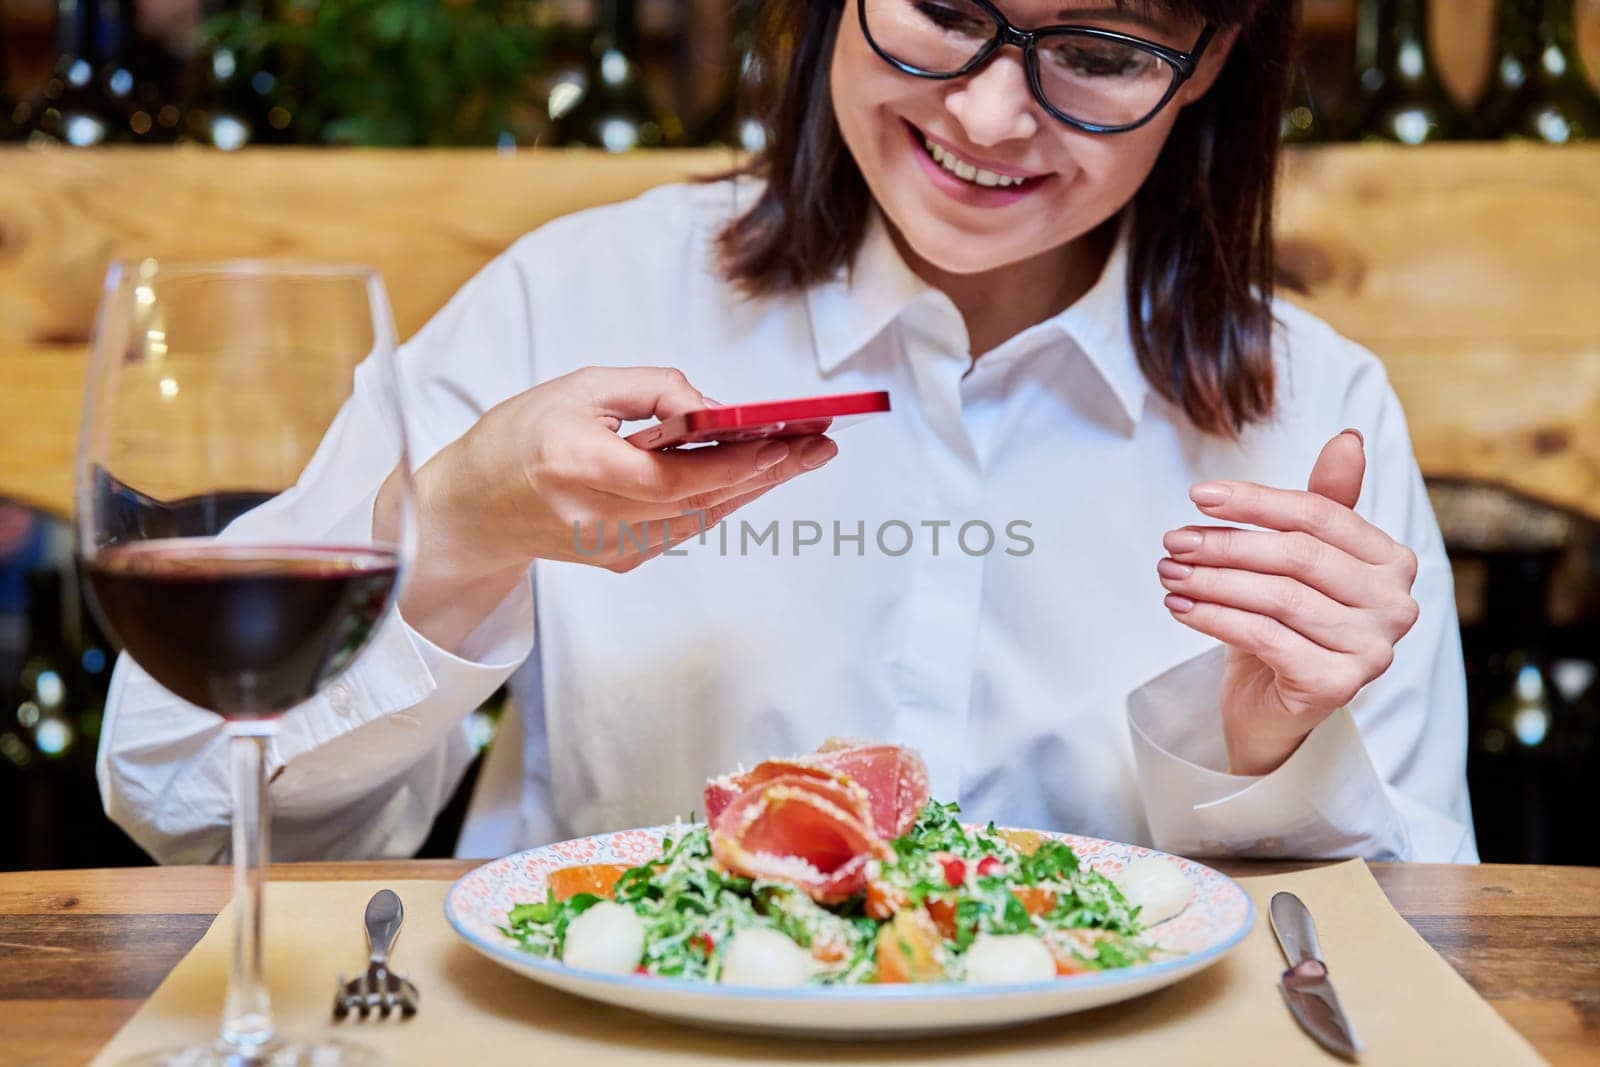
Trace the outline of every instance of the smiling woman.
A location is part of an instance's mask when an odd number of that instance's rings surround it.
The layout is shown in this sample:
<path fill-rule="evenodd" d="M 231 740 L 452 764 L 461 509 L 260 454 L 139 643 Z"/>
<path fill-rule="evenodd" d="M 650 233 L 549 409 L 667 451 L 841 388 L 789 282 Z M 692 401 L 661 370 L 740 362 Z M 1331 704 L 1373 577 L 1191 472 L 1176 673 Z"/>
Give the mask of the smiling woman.
<path fill-rule="evenodd" d="M 670 818 L 702 804 L 696 780 L 769 753 L 810 750 L 822 737 L 878 737 L 922 751 L 930 790 L 978 821 L 1083 833 L 1189 853 L 1473 859 L 1464 777 L 1464 689 L 1449 570 L 1395 396 L 1374 357 L 1273 294 L 1271 205 L 1295 5 L 1246 1 L 766 0 L 758 50 L 777 78 L 770 143 L 743 174 L 654 192 L 543 226 L 496 259 L 397 354 L 400 404 L 417 445 L 418 552 L 397 611 L 332 697 L 288 716 L 273 755 L 281 856 L 401 854 L 415 848 L 472 754 L 466 715 L 509 677 L 522 743 L 497 748 L 459 848 L 476 856 Z M 212 858 L 227 849 L 212 724 L 123 663 L 109 713 L 100 780 L 112 813 L 163 859 Z M 261 531 L 312 531 L 341 515 L 340 537 L 393 537 L 396 475 L 375 446 L 394 400 L 374 392 L 351 406 L 294 492 L 251 515 Z M 702 388 L 730 403 L 883 389 L 894 411 L 837 435 L 656 452 L 629 444 L 623 424 L 717 408 Z M 707 529 L 726 520 L 746 530 L 811 529 L 832 552 L 724 551 Z M 1024 528 L 1033 551 L 972 552 L 960 530 Z M 649 531 L 630 551 L 584 557 L 572 547 L 622 523 Z M 721 852 L 723 869 L 764 870 L 769 834 Z M 868 530 L 898 530 L 906 550 L 868 552 Z"/>

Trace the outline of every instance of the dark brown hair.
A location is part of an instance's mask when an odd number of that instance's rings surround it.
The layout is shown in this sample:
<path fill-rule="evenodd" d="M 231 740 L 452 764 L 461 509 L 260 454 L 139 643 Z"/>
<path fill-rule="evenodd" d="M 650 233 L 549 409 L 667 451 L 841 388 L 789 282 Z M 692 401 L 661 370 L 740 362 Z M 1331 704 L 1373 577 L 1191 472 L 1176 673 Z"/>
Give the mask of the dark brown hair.
<path fill-rule="evenodd" d="M 1238 39 L 1214 87 L 1181 113 L 1152 172 L 1132 202 L 1128 278 L 1130 330 L 1140 366 L 1154 391 L 1181 408 L 1201 431 L 1230 437 L 1273 412 L 1275 379 L 1272 355 L 1274 267 L 1272 220 L 1281 120 L 1288 90 L 1299 6 L 1291 0 L 1127 0 L 1209 20 L 1220 29 L 1239 28 Z M 719 248 L 725 277 L 753 296 L 792 290 L 828 279 L 852 260 L 863 239 L 871 205 L 871 195 L 837 128 L 827 74 L 842 14 L 858 0 L 764 0 L 756 40 L 757 62 L 773 74 L 770 98 L 759 105 L 771 132 L 767 147 L 737 172 L 762 178 L 766 185 L 755 203 L 720 234 Z"/>

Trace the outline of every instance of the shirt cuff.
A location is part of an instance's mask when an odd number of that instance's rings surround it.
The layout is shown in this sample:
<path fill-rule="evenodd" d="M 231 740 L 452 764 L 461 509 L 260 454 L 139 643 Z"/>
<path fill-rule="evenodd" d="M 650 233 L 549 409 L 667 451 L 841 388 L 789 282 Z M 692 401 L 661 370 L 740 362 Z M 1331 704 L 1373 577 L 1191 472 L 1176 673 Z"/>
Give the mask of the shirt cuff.
<path fill-rule="evenodd" d="M 1134 691 L 1128 698 L 1128 714 L 1138 778 L 1154 845 L 1164 850 L 1185 855 L 1321 858 L 1361 856 L 1371 859 L 1402 858 L 1410 852 L 1405 826 L 1387 797 L 1385 785 L 1372 763 L 1349 708 L 1340 709 L 1316 727 L 1282 766 L 1264 776 L 1229 774 L 1219 706 L 1225 651 L 1220 647 L 1183 663 Z"/>
<path fill-rule="evenodd" d="M 310 701 L 284 715 L 269 750 L 266 770 L 273 777 L 292 759 L 376 719 L 403 715 L 436 693 L 457 694 L 460 699 L 442 702 L 441 709 L 464 716 L 491 694 L 531 653 L 535 628 L 531 583 L 523 580 L 463 644 L 460 655 L 445 650 L 412 628 L 394 607 L 370 643 L 347 672 Z M 414 715 L 409 725 L 421 726 Z"/>

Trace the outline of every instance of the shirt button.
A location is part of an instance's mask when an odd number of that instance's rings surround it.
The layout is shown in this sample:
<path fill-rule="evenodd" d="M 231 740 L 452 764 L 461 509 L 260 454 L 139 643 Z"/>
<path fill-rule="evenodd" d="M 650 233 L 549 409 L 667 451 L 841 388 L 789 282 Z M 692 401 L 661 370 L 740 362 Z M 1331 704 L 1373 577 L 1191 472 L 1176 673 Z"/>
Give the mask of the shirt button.
<path fill-rule="evenodd" d="M 341 682 L 331 686 L 328 691 L 328 697 L 330 705 L 335 712 L 341 716 L 348 717 L 354 709 L 354 699 L 348 686 Z"/>

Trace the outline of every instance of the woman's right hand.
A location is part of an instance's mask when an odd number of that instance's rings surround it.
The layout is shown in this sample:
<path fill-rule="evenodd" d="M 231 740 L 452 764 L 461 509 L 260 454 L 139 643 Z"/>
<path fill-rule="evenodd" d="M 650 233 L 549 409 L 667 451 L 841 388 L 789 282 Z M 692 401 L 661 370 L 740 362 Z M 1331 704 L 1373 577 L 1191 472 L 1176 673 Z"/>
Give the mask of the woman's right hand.
<path fill-rule="evenodd" d="M 627 443 L 616 431 L 624 420 L 665 418 L 712 404 L 675 368 L 590 368 L 545 382 L 490 409 L 467 433 L 425 463 L 414 476 L 419 529 L 417 558 L 400 604 L 408 624 L 435 643 L 453 652 L 525 575 L 534 558 L 581 562 L 623 573 L 713 526 L 740 507 L 799 474 L 822 466 L 838 452 L 833 441 L 821 436 L 731 444 L 674 452 L 650 452 Z M 391 482 L 380 491 L 374 517 L 375 532 L 381 537 L 396 523 Z M 643 550 L 618 536 L 624 524 L 648 536 Z"/>

